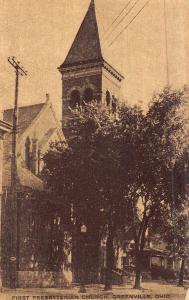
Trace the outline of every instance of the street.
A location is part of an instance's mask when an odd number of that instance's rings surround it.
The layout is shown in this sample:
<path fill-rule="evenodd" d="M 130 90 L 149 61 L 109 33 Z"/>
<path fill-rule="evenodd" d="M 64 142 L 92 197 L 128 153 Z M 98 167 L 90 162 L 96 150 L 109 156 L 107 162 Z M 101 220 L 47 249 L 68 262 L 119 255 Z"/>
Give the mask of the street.
<path fill-rule="evenodd" d="M 2 289 L 0 295 L 0 300 L 46 300 L 51 299 L 55 300 L 70 299 L 153 299 L 169 299 L 184 300 L 187 292 L 187 287 L 179 287 L 169 284 L 162 283 L 158 282 L 144 282 L 142 285 L 143 289 L 139 290 L 135 290 L 130 286 L 113 286 L 112 291 L 108 292 L 103 291 L 103 285 L 87 285 L 87 293 L 79 293 L 79 286 L 74 286 L 70 288 L 60 289 L 56 288 L 52 288 L 18 289 L 14 290 Z"/>

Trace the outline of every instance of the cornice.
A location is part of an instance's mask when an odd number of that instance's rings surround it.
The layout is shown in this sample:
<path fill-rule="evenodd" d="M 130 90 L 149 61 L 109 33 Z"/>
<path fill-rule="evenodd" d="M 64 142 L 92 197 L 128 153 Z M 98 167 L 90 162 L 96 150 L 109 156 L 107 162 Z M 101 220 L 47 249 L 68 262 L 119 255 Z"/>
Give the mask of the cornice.
<path fill-rule="evenodd" d="M 122 75 L 113 67 L 106 61 L 104 59 L 103 66 L 111 75 L 112 75 L 118 80 L 121 82 L 124 78 L 124 76 Z"/>
<path fill-rule="evenodd" d="M 58 69 L 62 74 L 65 73 L 80 70 L 80 71 L 83 70 L 87 69 L 101 66 L 102 68 L 103 62 L 104 61 L 87 61 L 89 62 L 78 63 L 62 66 L 61 65 Z"/>
<path fill-rule="evenodd" d="M 91 68 L 87 69 L 77 70 L 69 72 L 64 73 L 62 74 L 62 78 L 65 80 L 69 80 L 71 78 L 77 78 L 81 77 L 86 76 L 101 75 L 102 73 L 102 68 L 100 67 L 94 67 L 96 68 Z"/>
<path fill-rule="evenodd" d="M 124 79 L 124 76 L 123 76 L 113 67 L 106 61 L 104 60 L 100 61 L 90 61 L 83 63 L 80 62 L 76 64 L 65 65 L 60 66 L 58 69 L 64 78 L 67 78 L 72 77 L 76 75 L 77 77 L 77 73 L 81 75 L 84 71 L 85 72 L 90 69 L 99 68 L 99 67 L 103 68 L 107 71 L 115 78 L 120 82 Z M 85 74 L 86 76 L 86 73 Z"/>
<path fill-rule="evenodd" d="M 12 125 L 4 121 L 0 120 L 0 130 L 5 133 L 10 132 L 12 128 Z"/>

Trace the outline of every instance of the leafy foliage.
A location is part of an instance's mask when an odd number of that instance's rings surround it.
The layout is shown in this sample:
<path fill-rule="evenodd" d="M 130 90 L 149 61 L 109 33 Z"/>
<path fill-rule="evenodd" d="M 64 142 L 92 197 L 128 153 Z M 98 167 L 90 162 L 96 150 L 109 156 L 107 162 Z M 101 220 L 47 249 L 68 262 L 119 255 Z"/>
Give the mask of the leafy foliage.
<path fill-rule="evenodd" d="M 146 114 L 138 107 L 121 106 L 116 114 L 99 108 L 98 104 L 86 104 L 82 110 L 75 112 L 75 116 L 69 123 L 67 130 L 70 137 L 67 142 L 52 144 L 50 149 L 44 157 L 45 166 L 43 175 L 55 203 L 58 201 L 66 209 L 71 212 L 70 225 L 86 223 L 99 238 L 103 227 L 108 235 L 113 239 L 120 230 L 133 238 L 135 244 L 136 281 L 134 286 L 139 288 L 141 268 L 140 262 L 146 242 L 147 231 L 150 229 L 156 231 L 154 224 L 163 226 L 167 224 L 167 218 L 173 210 L 178 211 L 182 210 L 187 199 L 185 186 L 183 186 L 183 166 L 187 165 L 189 160 L 183 162 L 183 158 L 187 150 L 185 145 L 186 133 L 182 110 L 184 103 L 183 91 L 175 91 L 165 87 L 163 92 L 154 96 Z"/>

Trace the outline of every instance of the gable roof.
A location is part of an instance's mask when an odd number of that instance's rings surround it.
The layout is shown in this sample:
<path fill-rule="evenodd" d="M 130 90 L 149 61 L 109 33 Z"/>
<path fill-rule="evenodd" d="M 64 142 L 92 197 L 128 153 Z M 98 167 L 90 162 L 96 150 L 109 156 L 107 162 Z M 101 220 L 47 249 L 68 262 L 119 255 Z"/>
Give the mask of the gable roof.
<path fill-rule="evenodd" d="M 37 120 L 42 111 L 43 112 L 46 107 L 51 107 L 50 102 L 48 106 L 46 101 L 45 103 L 36 104 L 27 106 L 19 107 L 18 114 L 18 132 L 20 137 L 36 119 Z M 43 184 L 42 180 L 26 168 L 25 164 L 21 157 L 17 156 L 17 174 L 18 182 L 20 186 L 37 190 L 43 190 Z M 6 138 L 4 141 L 4 154 L 3 158 L 4 162 L 3 167 L 3 186 L 6 187 L 10 186 L 11 182 L 11 142 L 12 138 L 11 133 L 6 136 Z M 13 109 L 6 109 L 3 114 L 4 119 L 10 123 L 12 123 L 13 117 Z M 52 109 L 53 117 L 54 116 L 54 112 Z"/>
<path fill-rule="evenodd" d="M 18 112 L 18 134 L 21 135 L 31 123 L 37 116 L 42 109 L 44 107 L 45 103 L 38 103 L 40 104 L 36 104 L 27 106 L 19 107 Z M 13 109 L 8 109 L 4 111 L 3 116 L 4 121 L 9 123 L 12 124 L 13 122 Z"/>
<path fill-rule="evenodd" d="M 72 45 L 64 62 L 61 66 L 60 68 L 62 67 L 66 67 L 72 65 L 90 62 L 98 62 L 103 61 L 100 43 L 98 28 L 95 9 L 94 0 L 92 0 L 90 4 L 87 12 L 81 25 Z"/>

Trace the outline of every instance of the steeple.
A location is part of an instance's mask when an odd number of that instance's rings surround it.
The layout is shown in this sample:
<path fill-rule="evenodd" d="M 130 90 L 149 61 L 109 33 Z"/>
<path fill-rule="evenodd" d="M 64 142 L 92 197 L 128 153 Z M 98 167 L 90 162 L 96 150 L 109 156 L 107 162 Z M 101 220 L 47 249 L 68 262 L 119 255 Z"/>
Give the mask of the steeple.
<path fill-rule="evenodd" d="M 91 0 L 91 1 L 85 16 L 76 36 L 65 60 L 63 64 L 58 68 L 62 76 L 62 117 L 63 123 L 62 123 L 65 136 L 68 138 L 70 134 L 67 124 L 69 124 L 69 120 L 75 117 L 73 110 L 82 107 L 84 103 L 89 103 L 94 100 L 98 102 L 99 104 L 107 107 L 115 111 L 115 99 L 118 100 L 120 96 L 121 81 L 125 78 L 105 60 L 102 54 L 98 29 L 95 7 L 95 1 Z"/>
<path fill-rule="evenodd" d="M 68 66 L 81 64 L 91 62 L 96 62 L 103 61 L 101 50 L 99 35 L 97 22 L 95 9 L 95 5 L 94 0 L 91 0 L 89 7 L 82 23 L 77 34 L 65 60 L 61 67 L 66 67 Z"/>

